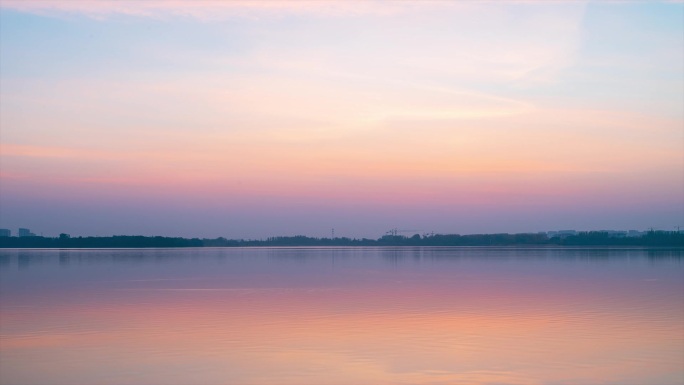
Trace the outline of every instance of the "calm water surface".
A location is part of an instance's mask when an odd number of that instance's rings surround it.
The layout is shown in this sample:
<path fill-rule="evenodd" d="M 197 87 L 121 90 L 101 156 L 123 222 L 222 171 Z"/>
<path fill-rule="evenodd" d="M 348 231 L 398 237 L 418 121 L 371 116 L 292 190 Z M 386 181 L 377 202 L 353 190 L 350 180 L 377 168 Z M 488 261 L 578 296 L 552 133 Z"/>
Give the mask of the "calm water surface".
<path fill-rule="evenodd" d="M 53 250 L 0 250 L 0 384 L 439 384 L 586 384 L 684 384 L 684 251 L 633 249 L 409 248 L 273 248 L 201 249 Z"/>

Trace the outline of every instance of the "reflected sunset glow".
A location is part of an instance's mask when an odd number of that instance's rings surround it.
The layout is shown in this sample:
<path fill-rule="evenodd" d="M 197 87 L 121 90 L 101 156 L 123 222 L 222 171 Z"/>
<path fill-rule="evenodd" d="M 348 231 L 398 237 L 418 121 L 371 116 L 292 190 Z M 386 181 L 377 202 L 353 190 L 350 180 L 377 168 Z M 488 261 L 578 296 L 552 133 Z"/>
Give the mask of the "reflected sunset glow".
<path fill-rule="evenodd" d="M 62 384 L 95 377 L 99 383 L 141 383 L 342 384 L 357 383 L 400 384 L 453 382 L 482 385 L 497 381 L 508 384 L 543 384 L 551 382 L 581 384 L 636 384 L 649 383 L 676 384 L 681 377 L 683 309 L 677 298 L 683 284 L 680 260 L 654 260 L 650 266 L 639 251 L 615 251 L 612 259 L 582 261 L 576 251 L 538 251 L 531 255 L 518 251 L 479 249 L 338 250 L 274 249 L 246 250 L 201 250 L 202 260 L 176 252 L 165 263 L 154 251 L 143 253 L 141 261 L 131 265 L 125 259 L 88 261 L 88 251 L 70 256 L 83 262 L 51 271 L 51 258 L 23 273 L 4 270 L 5 288 L 12 290 L 2 298 L 2 363 L 29 382 L 45 382 L 44 378 L 59 378 Z M 102 268 L 114 269 L 105 282 L 84 278 L 38 300 L 38 290 L 12 282 L 22 274 L 52 275 L 48 285 L 65 273 L 87 270 L 96 276 Z M 132 252 L 116 251 L 122 258 Z"/>

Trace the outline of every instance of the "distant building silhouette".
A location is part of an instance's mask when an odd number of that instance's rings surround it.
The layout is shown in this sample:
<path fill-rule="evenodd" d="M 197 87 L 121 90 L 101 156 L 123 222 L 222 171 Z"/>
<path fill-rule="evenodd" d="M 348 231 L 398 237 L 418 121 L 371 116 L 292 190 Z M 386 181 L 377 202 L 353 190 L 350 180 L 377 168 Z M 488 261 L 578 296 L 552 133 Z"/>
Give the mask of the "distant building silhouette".
<path fill-rule="evenodd" d="M 561 230 L 557 231 L 549 231 L 546 233 L 549 238 L 555 237 L 564 238 L 573 235 L 577 235 L 578 232 L 575 230 Z"/>
<path fill-rule="evenodd" d="M 35 236 L 37 235 L 33 233 L 29 230 L 31 229 L 23 228 L 19 228 L 18 231 L 18 236 L 21 237 L 26 237 Z"/>
<path fill-rule="evenodd" d="M 7 229 L 0 229 L 0 237 L 10 237 L 11 235 L 11 230 Z"/>

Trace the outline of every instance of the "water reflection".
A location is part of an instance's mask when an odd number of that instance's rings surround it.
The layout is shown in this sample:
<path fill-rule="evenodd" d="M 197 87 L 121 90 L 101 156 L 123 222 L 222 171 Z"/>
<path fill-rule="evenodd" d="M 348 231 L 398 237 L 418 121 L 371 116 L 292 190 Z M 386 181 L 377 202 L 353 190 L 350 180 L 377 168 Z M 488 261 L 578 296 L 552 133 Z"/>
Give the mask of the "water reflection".
<path fill-rule="evenodd" d="M 171 262 L 175 260 L 204 259 L 248 258 L 253 256 L 266 257 L 270 260 L 282 261 L 287 260 L 305 263 L 312 260 L 324 258 L 339 259 L 378 256 L 392 264 L 409 261 L 438 260 L 444 261 L 464 259 L 491 259 L 539 260 L 550 259 L 563 260 L 616 261 L 620 263 L 626 259 L 642 260 L 646 258 L 653 261 L 681 262 L 684 258 L 684 248 L 570 248 L 543 247 L 535 248 L 501 247 L 365 247 L 347 248 L 341 247 L 301 248 L 236 248 L 132 249 L 0 249 L 0 269 L 17 268 L 28 268 L 32 265 L 42 265 L 56 262 L 63 266 L 88 264 L 157 263 Z"/>
<path fill-rule="evenodd" d="M 681 250 L 515 248 L 251 248 L 241 249 L 53 250 L 2 250 L 0 258 L 0 383 L 25 384 L 191 384 L 432 384 L 681 384 L 684 374 L 684 269 Z"/>

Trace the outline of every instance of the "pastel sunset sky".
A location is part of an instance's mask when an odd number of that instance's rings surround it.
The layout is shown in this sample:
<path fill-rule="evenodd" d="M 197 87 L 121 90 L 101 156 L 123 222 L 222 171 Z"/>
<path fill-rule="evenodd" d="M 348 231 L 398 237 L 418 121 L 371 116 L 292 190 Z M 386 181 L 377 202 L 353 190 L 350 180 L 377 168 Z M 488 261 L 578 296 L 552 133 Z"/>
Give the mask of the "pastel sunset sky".
<path fill-rule="evenodd" d="M 416 232 L 457 233 L 531 232 L 564 229 L 673 229 L 684 224 L 684 2 L 618 2 L 278 1 L 147 1 L 0 0 L 0 228 L 27 227 L 40 234 L 104 235 L 131 234 L 197 237 L 256 238 L 278 235 L 330 236 L 379 237 L 392 227 Z"/>

